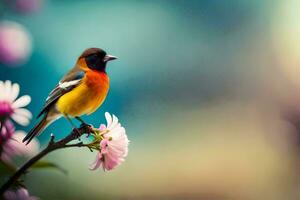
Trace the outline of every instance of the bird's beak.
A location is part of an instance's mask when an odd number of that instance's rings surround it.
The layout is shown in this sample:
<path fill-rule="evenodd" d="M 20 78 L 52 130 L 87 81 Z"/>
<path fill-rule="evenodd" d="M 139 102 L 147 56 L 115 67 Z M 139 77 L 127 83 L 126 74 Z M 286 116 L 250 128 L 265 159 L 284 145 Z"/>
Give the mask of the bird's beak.
<path fill-rule="evenodd" d="M 106 62 L 117 59 L 117 57 L 111 55 L 107 55 L 105 56 L 103 61 Z"/>

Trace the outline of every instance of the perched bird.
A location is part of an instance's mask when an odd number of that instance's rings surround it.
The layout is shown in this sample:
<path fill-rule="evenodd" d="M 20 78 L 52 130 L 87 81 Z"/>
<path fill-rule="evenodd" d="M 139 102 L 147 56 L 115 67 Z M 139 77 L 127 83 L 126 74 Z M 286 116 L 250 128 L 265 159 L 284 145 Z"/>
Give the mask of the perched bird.
<path fill-rule="evenodd" d="M 106 72 L 106 68 L 107 62 L 117 59 L 115 56 L 108 55 L 105 51 L 99 48 L 90 48 L 85 50 L 78 59 L 73 69 L 72 69 L 64 76 L 50 93 L 46 100 L 44 106 L 38 116 L 38 117 L 42 116 L 42 118 L 26 136 L 23 140 L 23 142 L 29 143 L 35 136 L 42 132 L 45 128 L 56 120 L 63 116 L 74 126 L 71 120 L 71 117 L 75 118 L 84 124 L 84 122 L 79 116 L 86 114 L 88 115 L 94 112 L 104 101 L 109 90 L 109 78 Z"/>

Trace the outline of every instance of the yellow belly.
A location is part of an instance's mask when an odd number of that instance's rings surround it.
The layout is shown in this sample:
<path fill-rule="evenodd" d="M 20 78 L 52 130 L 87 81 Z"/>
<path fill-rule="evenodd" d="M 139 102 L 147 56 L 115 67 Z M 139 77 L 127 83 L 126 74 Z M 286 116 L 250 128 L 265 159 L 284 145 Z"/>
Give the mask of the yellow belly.
<path fill-rule="evenodd" d="M 86 84 L 80 84 L 80 85 L 69 92 L 60 97 L 56 104 L 56 109 L 64 115 L 70 115 L 74 117 L 76 116 L 80 116 L 84 114 L 90 114 L 94 112 L 104 101 L 107 95 L 109 89 L 108 85 L 102 85 L 101 87 L 97 86 L 93 87 L 89 86 Z"/>

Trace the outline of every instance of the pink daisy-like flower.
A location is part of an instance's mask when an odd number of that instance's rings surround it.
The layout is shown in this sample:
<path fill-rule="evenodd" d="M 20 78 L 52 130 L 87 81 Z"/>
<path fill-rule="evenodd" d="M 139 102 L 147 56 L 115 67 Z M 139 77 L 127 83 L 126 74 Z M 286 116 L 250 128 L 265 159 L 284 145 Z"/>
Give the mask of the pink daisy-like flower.
<path fill-rule="evenodd" d="M 28 125 L 32 116 L 31 112 L 26 109 L 22 108 L 29 104 L 31 100 L 30 96 L 26 95 L 23 96 L 17 99 L 17 98 L 19 94 L 20 88 L 19 84 L 15 83 L 13 84 L 8 80 L 4 82 L 0 80 L 0 119 L 11 118 L 18 123 L 23 126 Z"/>
<path fill-rule="evenodd" d="M 30 195 L 26 189 L 24 188 L 19 188 L 18 190 L 14 191 L 10 190 L 5 192 L 4 195 L 5 200 L 38 200 L 39 198 L 32 196 L 30 196 Z"/>
<path fill-rule="evenodd" d="M 7 140 L 4 144 L 2 148 L 1 160 L 5 161 L 6 162 L 11 162 L 11 158 L 15 156 L 19 156 L 30 157 L 34 156 L 38 151 L 40 146 L 38 141 L 35 139 L 31 140 L 33 141 L 27 145 L 25 145 L 22 141 L 25 136 L 26 136 L 25 132 L 21 131 L 16 131 L 11 138 Z"/>
<path fill-rule="evenodd" d="M 111 170 L 115 168 L 123 162 L 128 153 L 128 147 L 129 141 L 126 134 L 125 128 L 121 126 L 122 125 L 118 122 L 118 118 L 114 115 L 111 116 L 107 111 L 105 115 L 107 123 L 107 127 L 103 124 L 102 123 L 99 129 L 102 132 L 107 132 L 103 134 L 104 139 L 101 140 L 100 145 L 100 149 L 98 153 L 97 154 L 95 162 L 91 165 L 90 170 L 94 170 L 102 166 L 103 170 Z"/>

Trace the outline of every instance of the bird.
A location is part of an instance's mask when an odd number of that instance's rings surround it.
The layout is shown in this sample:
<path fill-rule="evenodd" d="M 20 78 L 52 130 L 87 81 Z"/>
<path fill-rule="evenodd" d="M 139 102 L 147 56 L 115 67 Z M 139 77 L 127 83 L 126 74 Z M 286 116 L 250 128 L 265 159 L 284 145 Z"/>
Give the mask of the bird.
<path fill-rule="evenodd" d="M 92 114 L 94 112 L 102 105 L 105 100 L 109 90 L 110 81 L 106 69 L 107 63 L 118 58 L 108 54 L 101 48 L 87 48 L 79 57 L 75 65 L 59 82 L 50 93 L 47 98 L 43 107 L 37 117 L 42 119 L 27 133 L 23 140 L 24 143 L 29 144 L 32 139 L 46 129 L 51 124 L 59 118 L 64 117 L 69 121 L 74 128 L 76 128 L 71 119 L 74 118 L 78 120 L 82 123 L 86 123 L 79 116 Z"/>

